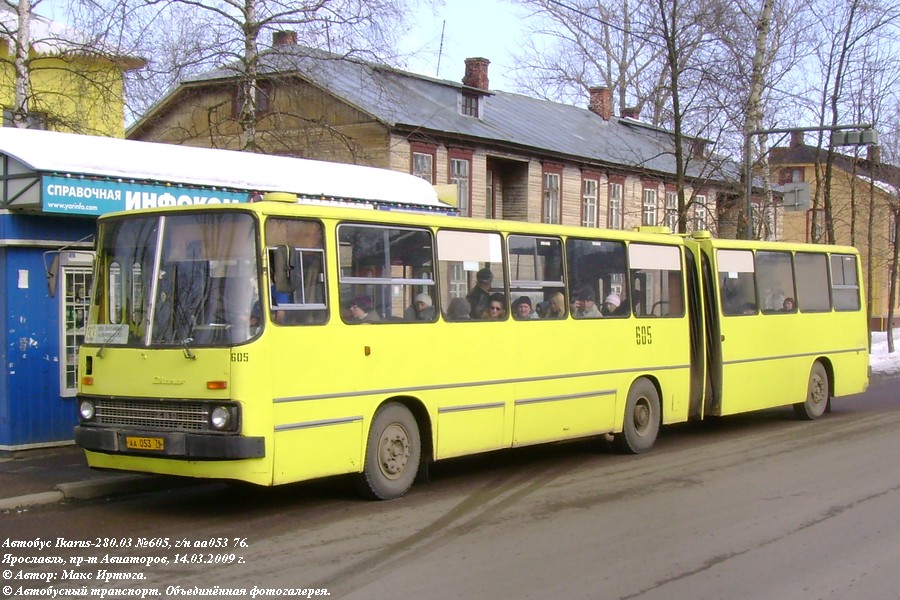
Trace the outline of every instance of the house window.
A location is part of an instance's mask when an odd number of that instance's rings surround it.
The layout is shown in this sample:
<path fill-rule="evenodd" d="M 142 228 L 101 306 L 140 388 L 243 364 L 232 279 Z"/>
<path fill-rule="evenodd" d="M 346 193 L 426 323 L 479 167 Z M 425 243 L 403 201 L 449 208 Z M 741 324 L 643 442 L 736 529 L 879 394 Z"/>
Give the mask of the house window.
<path fill-rule="evenodd" d="M 424 179 L 433 185 L 435 182 L 434 178 L 435 150 L 423 148 L 414 148 L 412 152 L 412 157 L 411 172 L 413 175 Z"/>
<path fill-rule="evenodd" d="M 450 183 L 457 186 L 457 204 L 460 214 L 468 216 L 470 213 L 469 201 L 470 193 L 470 160 L 467 158 L 450 158 Z"/>
<path fill-rule="evenodd" d="M 643 189 L 642 212 L 642 225 L 653 226 L 657 225 L 657 191 L 654 189 Z"/>
<path fill-rule="evenodd" d="M 608 228 L 613 229 L 623 229 L 623 188 L 622 184 L 616 183 L 609 183 L 609 207 Z"/>
<path fill-rule="evenodd" d="M 561 172 L 551 172 L 545 171 L 543 178 L 543 222 L 551 224 L 560 224 L 561 202 L 560 200 L 561 196 L 560 184 L 561 176 Z"/>
<path fill-rule="evenodd" d="M 705 230 L 708 228 L 707 223 L 707 219 L 706 196 L 699 195 L 695 197 L 694 203 L 694 230 L 697 231 Z"/>
<path fill-rule="evenodd" d="M 783 168 L 778 171 L 778 184 L 783 185 L 789 183 L 798 183 L 804 181 L 804 168 L 793 167 L 791 168 Z"/>
<path fill-rule="evenodd" d="M 256 81 L 256 110 L 257 118 L 270 114 L 272 111 L 272 105 L 271 98 L 273 94 L 273 88 L 270 82 L 266 81 Z M 234 93 L 232 100 L 232 118 L 236 120 L 240 119 L 244 107 L 245 95 L 245 85 L 238 85 Z"/>
<path fill-rule="evenodd" d="M 43 112 L 39 112 L 29 111 L 26 116 L 26 128 L 40 130 L 45 130 L 47 122 L 47 114 Z M 13 109 L 4 107 L 3 112 L 3 127 L 13 127 Z"/>
<path fill-rule="evenodd" d="M 598 191 L 598 181 L 595 179 L 583 179 L 582 212 L 582 226 L 587 227 L 598 227 L 597 213 Z"/>
<path fill-rule="evenodd" d="M 671 191 L 667 191 L 665 194 L 665 225 L 673 232 L 678 230 L 678 197 L 677 192 Z"/>
<path fill-rule="evenodd" d="M 479 96 L 475 94 L 463 92 L 462 95 L 461 110 L 461 114 L 466 116 L 479 117 Z"/>

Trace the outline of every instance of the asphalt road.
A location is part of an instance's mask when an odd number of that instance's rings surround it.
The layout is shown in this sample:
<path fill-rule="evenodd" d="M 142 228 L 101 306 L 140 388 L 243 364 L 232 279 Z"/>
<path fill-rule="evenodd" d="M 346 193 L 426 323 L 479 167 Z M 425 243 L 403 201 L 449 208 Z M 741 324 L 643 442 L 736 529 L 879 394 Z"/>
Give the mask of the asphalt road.
<path fill-rule="evenodd" d="M 640 456 L 615 455 L 592 444 L 562 444 L 473 457 L 435 466 L 431 483 L 416 485 L 406 498 L 389 502 L 360 501 L 345 478 L 262 490 L 214 483 L 98 501 L 68 503 L 0 516 L 0 542 L 49 542 L 47 548 L 1 548 L 0 556 L 61 558 L 66 565 L 2 565 L 5 586 L 47 590 L 146 588 L 170 599 L 208 590 L 243 589 L 249 598 L 254 586 L 280 592 L 280 597 L 300 597 L 290 588 L 320 588 L 341 599 L 545 598 L 588 599 L 828 599 L 881 600 L 900 597 L 900 518 L 900 400 L 894 392 L 900 380 L 876 381 L 864 396 L 836 401 L 833 412 L 814 422 L 795 421 L 791 408 L 666 429 L 653 452 Z M 117 561 L 162 561 L 169 564 L 124 564 Z M 107 579 L 110 573 L 146 579 Z M 70 548 L 73 542 L 92 544 L 90 548 Z M 44 581 L 23 579 L 38 574 Z"/>

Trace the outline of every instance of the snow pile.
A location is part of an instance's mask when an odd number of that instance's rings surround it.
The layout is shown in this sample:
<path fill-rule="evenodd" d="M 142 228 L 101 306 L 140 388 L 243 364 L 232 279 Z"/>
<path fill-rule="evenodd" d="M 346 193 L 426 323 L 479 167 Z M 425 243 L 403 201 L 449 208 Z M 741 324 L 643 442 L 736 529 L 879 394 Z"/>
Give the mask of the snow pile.
<path fill-rule="evenodd" d="M 891 354 L 888 353 L 887 337 L 886 332 L 872 332 L 872 345 L 870 357 L 870 364 L 872 373 L 889 374 L 900 374 L 900 330 L 894 330 L 893 334 L 895 351 Z"/>

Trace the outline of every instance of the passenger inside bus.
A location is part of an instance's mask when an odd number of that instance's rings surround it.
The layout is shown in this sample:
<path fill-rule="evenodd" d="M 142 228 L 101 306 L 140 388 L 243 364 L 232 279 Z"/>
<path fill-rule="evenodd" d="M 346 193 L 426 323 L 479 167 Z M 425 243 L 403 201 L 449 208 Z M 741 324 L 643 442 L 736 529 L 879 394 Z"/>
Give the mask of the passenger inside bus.
<path fill-rule="evenodd" d="M 595 296 L 593 290 L 588 287 L 583 287 L 576 295 L 576 299 L 573 305 L 573 316 L 576 318 L 599 318 L 603 316 L 595 303 Z"/>
<path fill-rule="evenodd" d="M 374 310 L 372 298 L 369 296 L 358 296 L 351 301 L 350 308 L 351 323 L 367 323 L 380 322 L 381 320 L 377 312 Z"/>
<path fill-rule="evenodd" d="M 261 325 L 261 310 L 260 301 L 258 300 L 253 303 L 249 319 L 249 334 L 251 337 L 256 335 L 260 331 Z"/>
<path fill-rule="evenodd" d="M 464 298 L 460 297 L 455 297 L 450 300 L 446 315 L 446 319 L 450 321 L 454 321 L 469 320 L 471 308 L 468 301 Z"/>
<path fill-rule="evenodd" d="M 565 318 L 567 311 L 567 307 L 565 297 L 562 292 L 555 292 L 549 299 L 542 318 L 551 319 Z"/>
<path fill-rule="evenodd" d="M 431 296 L 425 293 L 421 293 L 415 296 L 413 304 L 404 310 L 404 321 L 426 321 L 431 322 L 436 319 L 436 313 Z"/>
<path fill-rule="evenodd" d="M 493 274 L 491 270 L 487 268 L 481 268 L 476 275 L 476 284 L 469 292 L 466 297 L 470 305 L 470 317 L 474 319 L 481 318 L 488 307 L 491 297 L 490 291 L 493 279 Z"/>
<path fill-rule="evenodd" d="M 784 299 L 782 307 L 783 308 L 782 312 L 792 312 L 795 310 L 795 306 L 794 299 L 790 297 Z"/>
<path fill-rule="evenodd" d="M 498 292 L 498 293 L 491 294 L 489 303 L 482 313 L 481 315 L 481 319 L 490 320 L 502 320 L 506 318 L 506 299 L 504 294 Z"/>
<path fill-rule="evenodd" d="M 620 297 L 615 293 L 611 293 L 605 298 L 601 314 L 604 316 L 611 316 L 616 314 L 621 305 Z"/>
<path fill-rule="evenodd" d="M 533 310 L 531 298 L 527 296 L 520 296 L 513 304 L 513 313 L 515 319 L 520 320 L 536 319 L 539 316 Z"/>

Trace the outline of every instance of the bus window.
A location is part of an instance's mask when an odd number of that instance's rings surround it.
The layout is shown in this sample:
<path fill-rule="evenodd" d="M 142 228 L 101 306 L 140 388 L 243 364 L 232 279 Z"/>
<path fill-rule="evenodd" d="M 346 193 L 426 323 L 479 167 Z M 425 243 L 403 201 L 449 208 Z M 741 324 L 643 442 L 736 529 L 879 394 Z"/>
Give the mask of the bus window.
<path fill-rule="evenodd" d="M 469 304 L 469 319 L 480 319 L 490 304 L 491 294 L 502 294 L 505 299 L 504 274 L 500 235 L 495 233 L 440 230 L 437 234 L 437 245 L 442 294 L 442 306 L 447 307 L 443 317 L 449 320 L 464 320 L 461 313 L 449 311 L 451 305 L 462 305 L 451 301 L 456 298 L 464 298 Z"/>
<path fill-rule="evenodd" d="M 857 277 L 857 267 L 855 258 L 851 255 L 831 254 L 832 293 L 835 310 L 842 310 L 855 311 L 860 309 L 859 283 Z"/>
<path fill-rule="evenodd" d="M 428 322 L 436 320 L 437 308 L 433 267 L 433 244 L 430 231 L 423 229 L 343 224 L 338 229 L 342 318 L 348 323 L 395 322 Z M 425 305 L 422 311 L 415 310 L 417 301 Z"/>
<path fill-rule="evenodd" d="M 753 253 L 748 250 L 727 250 L 721 249 L 717 251 L 718 273 L 718 278 L 720 290 L 722 313 L 727 316 L 757 314 L 757 301 L 754 261 Z"/>
<path fill-rule="evenodd" d="M 683 290 L 683 280 L 680 250 L 676 247 L 632 243 L 628 248 L 631 287 L 634 310 L 637 316 L 652 317 L 679 317 L 684 315 Z"/>
<path fill-rule="evenodd" d="M 595 297 L 598 310 L 604 316 L 628 316 L 631 311 L 631 304 L 626 286 L 626 259 L 625 244 L 620 242 L 592 239 L 577 239 L 571 238 L 566 241 L 568 282 L 572 300 L 577 301 L 577 295 L 589 295 Z"/>
<path fill-rule="evenodd" d="M 510 287 L 510 298 L 513 302 L 513 318 L 524 320 L 536 319 L 544 313 L 546 306 L 553 294 L 564 291 L 562 268 L 562 245 L 560 239 L 518 235 L 510 235 L 507 240 L 509 257 Z"/>
<path fill-rule="evenodd" d="M 828 279 L 828 268 L 826 255 L 821 253 L 797 253 L 795 257 L 797 282 L 797 306 L 801 312 L 820 312 L 827 311 L 831 309 Z"/>
<path fill-rule="evenodd" d="M 92 301 L 95 305 L 91 311 L 96 323 L 111 326 L 119 335 L 112 337 L 123 338 L 132 345 L 142 341 L 146 326 L 144 318 L 148 300 L 143 290 L 149 289 L 149 283 L 143 279 L 152 275 L 158 230 L 158 219 L 142 219 L 138 220 L 113 220 L 106 223 L 100 237 L 102 245 L 98 257 L 100 269 L 108 272 L 106 280 L 99 285 Z M 104 341 L 110 336 L 104 336 Z"/>
<path fill-rule="evenodd" d="M 328 314 L 326 301 L 325 260 L 323 241 L 323 228 L 320 222 L 304 219 L 271 218 L 266 221 L 266 241 L 268 252 L 270 278 L 269 297 L 273 319 L 276 323 L 288 325 L 303 324 L 324 324 L 327 320 Z"/>
<path fill-rule="evenodd" d="M 756 267 L 758 283 L 760 290 L 762 312 L 769 313 L 794 312 L 795 308 L 795 296 L 792 255 L 788 252 L 757 251 L 756 256 Z"/>

